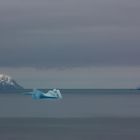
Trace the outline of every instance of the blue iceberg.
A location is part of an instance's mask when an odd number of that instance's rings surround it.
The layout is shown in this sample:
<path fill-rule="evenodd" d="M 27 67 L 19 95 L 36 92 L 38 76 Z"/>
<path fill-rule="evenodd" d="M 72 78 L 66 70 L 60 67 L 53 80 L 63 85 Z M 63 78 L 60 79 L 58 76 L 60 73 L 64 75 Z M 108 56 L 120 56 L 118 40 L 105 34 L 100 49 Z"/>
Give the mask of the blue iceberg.
<path fill-rule="evenodd" d="M 51 90 L 50 90 L 47 92 L 46 93 L 41 91 L 42 90 L 34 89 L 33 91 L 25 95 L 32 95 L 32 98 L 35 99 L 62 99 L 62 94 L 61 96 L 60 90 L 55 89 Z"/>

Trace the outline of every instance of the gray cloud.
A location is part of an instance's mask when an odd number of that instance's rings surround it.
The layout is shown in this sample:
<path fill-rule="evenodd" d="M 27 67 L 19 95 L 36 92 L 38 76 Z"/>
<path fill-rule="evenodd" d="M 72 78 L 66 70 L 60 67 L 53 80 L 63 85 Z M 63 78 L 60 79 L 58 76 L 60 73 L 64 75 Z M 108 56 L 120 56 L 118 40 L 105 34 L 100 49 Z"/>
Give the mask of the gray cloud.
<path fill-rule="evenodd" d="M 139 16 L 140 10 L 140 2 L 136 0 L 133 1 L 129 0 L 120 0 L 116 1 L 108 0 L 89 0 L 85 1 L 77 0 L 50 0 L 45 1 L 43 0 L 39 1 L 27 0 L 23 1 L 15 0 L 12 1 L 8 0 L 2 0 L 0 3 L 0 51 L 0 66 L 19 67 L 35 67 L 39 68 L 41 67 L 52 68 L 70 67 L 99 66 L 126 65 L 133 66 L 140 65 L 140 54 L 139 56 L 140 48 L 140 43 L 139 39 L 140 33 L 140 20 Z"/>

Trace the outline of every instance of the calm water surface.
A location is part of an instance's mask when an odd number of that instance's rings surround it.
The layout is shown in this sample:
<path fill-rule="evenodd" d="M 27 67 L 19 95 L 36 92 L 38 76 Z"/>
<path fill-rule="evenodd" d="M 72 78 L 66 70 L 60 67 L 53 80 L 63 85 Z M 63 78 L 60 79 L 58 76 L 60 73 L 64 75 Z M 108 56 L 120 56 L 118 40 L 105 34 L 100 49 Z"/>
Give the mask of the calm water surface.
<path fill-rule="evenodd" d="M 140 140 L 140 90 L 61 90 L 64 98 L 61 100 L 33 100 L 30 96 L 26 96 L 22 94 L 14 93 L 16 94 L 0 94 L 0 140 Z"/>
<path fill-rule="evenodd" d="M 62 90 L 63 99 L 61 100 L 34 100 L 29 96 L 21 94 L 0 94 L 0 117 L 51 117 L 56 118 L 61 117 L 59 118 L 70 117 L 113 117 L 111 116 L 118 117 L 140 117 L 140 90 Z"/>

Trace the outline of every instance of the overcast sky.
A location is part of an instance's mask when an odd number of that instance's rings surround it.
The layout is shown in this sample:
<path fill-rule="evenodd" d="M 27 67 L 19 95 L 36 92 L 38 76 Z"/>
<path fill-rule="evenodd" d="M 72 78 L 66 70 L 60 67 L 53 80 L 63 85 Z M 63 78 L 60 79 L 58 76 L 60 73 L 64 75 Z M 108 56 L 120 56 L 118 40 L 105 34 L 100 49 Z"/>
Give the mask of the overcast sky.
<path fill-rule="evenodd" d="M 140 9 L 140 0 L 1 0 L 0 3 L 0 72 L 8 74 L 15 78 L 26 87 L 44 87 L 73 88 L 131 88 L 140 85 L 140 15 L 139 17 Z"/>

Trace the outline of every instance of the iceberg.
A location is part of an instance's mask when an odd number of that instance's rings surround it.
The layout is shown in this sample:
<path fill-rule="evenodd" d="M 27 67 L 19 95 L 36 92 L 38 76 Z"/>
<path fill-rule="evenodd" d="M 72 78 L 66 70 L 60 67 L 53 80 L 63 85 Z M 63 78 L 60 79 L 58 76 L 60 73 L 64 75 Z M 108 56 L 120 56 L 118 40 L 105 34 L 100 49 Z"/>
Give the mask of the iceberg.
<path fill-rule="evenodd" d="M 51 90 L 50 90 L 47 92 L 46 93 L 41 91 L 42 90 L 35 89 L 31 92 L 26 94 L 27 95 L 32 95 L 32 98 L 35 99 L 62 99 L 62 94 L 61 96 L 60 90 L 55 89 Z"/>

